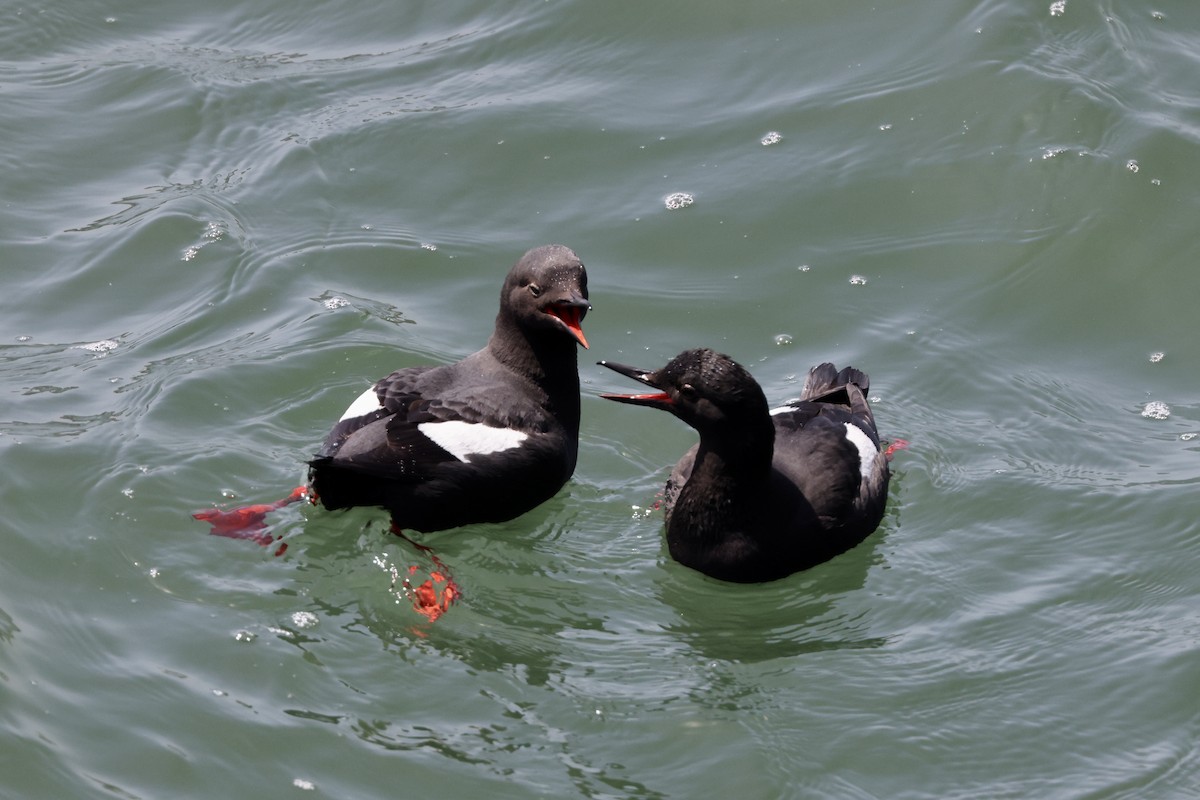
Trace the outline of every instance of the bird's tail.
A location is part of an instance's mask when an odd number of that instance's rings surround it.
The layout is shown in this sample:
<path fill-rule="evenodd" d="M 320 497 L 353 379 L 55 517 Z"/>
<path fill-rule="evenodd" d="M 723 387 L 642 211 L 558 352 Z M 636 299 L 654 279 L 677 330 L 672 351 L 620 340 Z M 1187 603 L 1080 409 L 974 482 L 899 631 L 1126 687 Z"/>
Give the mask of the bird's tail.
<path fill-rule="evenodd" d="M 826 362 L 812 368 L 807 375 L 801 395 L 801 400 L 820 401 L 829 395 L 841 392 L 850 384 L 857 386 L 863 395 L 869 394 L 869 378 L 867 374 L 856 368 L 849 366 L 839 371 L 834 364 Z"/>

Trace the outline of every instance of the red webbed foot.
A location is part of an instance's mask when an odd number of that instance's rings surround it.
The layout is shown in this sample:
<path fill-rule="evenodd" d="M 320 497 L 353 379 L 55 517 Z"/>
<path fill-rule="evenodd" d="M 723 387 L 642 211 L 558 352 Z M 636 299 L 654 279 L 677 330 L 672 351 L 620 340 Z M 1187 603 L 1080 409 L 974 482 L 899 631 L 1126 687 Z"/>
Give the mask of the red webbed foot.
<path fill-rule="evenodd" d="M 458 586 L 448 574 L 439 570 L 432 570 L 429 579 L 414 588 L 407 578 L 403 581 L 405 592 L 411 600 L 416 611 L 424 616 L 431 622 L 435 621 L 448 610 L 451 604 L 461 596 Z M 410 574 L 417 569 L 414 565 L 410 570 Z"/>
<path fill-rule="evenodd" d="M 215 508 L 198 511 L 192 514 L 193 518 L 212 524 L 210 534 L 253 541 L 265 547 L 277 539 L 267 529 L 266 516 L 271 512 L 300 501 L 308 499 L 308 488 L 300 485 L 286 497 L 273 503 L 251 505 L 229 510 Z"/>
<path fill-rule="evenodd" d="M 415 542 L 403 532 L 394 520 L 391 526 L 391 532 L 407 541 L 420 551 L 428 555 L 434 567 L 429 573 L 431 577 L 415 587 L 407 576 L 401 581 L 404 593 L 412 603 L 414 610 L 426 617 L 431 622 L 436 621 L 461 596 L 461 592 L 445 565 L 433 551 L 431 547 Z M 407 574 L 411 577 L 420 568 L 416 565 L 410 565 Z"/>

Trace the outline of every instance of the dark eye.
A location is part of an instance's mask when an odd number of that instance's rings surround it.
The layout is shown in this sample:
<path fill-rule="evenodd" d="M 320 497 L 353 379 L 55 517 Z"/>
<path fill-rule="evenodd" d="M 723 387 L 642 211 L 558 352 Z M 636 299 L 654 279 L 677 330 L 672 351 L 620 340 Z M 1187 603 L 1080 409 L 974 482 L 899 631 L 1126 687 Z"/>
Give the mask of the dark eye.
<path fill-rule="evenodd" d="M 536 298 L 542 294 L 542 288 L 537 284 L 530 284 L 528 288 L 532 296 Z"/>
<path fill-rule="evenodd" d="M 697 394 L 695 388 L 689 383 L 685 383 L 680 386 L 679 391 L 682 396 L 688 399 L 694 399 Z"/>

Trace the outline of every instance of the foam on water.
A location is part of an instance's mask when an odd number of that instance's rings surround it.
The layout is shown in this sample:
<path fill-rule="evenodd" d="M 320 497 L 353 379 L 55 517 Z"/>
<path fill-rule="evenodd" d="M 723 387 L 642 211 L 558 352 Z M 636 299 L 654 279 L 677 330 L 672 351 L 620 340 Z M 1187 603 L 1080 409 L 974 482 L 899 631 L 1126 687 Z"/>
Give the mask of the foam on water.
<path fill-rule="evenodd" d="M 694 203 L 694 195 L 684 192 L 675 192 L 668 195 L 664 198 L 665 207 L 669 210 L 676 210 L 686 208 L 690 206 Z"/>
<path fill-rule="evenodd" d="M 317 614 L 307 611 L 296 611 L 291 616 L 292 623 L 299 629 L 310 629 L 314 628 L 318 625 L 320 620 Z"/>
<path fill-rule="evenodd" d="M 119 346 L 119 342 L 112 339 L 106 339 L 80 345 L 75 345 L 74 348 L 99 355 L 104 355 L 113 351 Z"/>
<path fill-rule="evenodd" d="M 1170 415 L 1170 410 L 1167 404 L 1161 401 L 1151 401 L 1146 403 L 1141 412 L 1142 416 L 1152 419 L 1161 420 L 1167 419 Z"/>

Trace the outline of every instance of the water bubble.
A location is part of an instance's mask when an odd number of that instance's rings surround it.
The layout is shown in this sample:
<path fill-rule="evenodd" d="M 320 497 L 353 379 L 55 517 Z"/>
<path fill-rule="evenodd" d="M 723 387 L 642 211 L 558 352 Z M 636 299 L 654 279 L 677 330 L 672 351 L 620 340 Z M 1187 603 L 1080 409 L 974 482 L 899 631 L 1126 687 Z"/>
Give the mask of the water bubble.
<path fill-rule="evenodd" d="M 1160 420 L 1168 418 L 1170 414 L 1170 410 L 1166 403 L 1159 401 L 1151 401 L 1145 405 L 1141 413 L 1143 417 Z"/>
<path fill-rule="evenodd" d="M 211 243 L 222 239 L 226 231 L 226 226 L 220 222 L 208 222 L 201 236 L 202 241 L 198 244 L 193 245 L 185 248 L 181 257 L 182 261 L 189 262 L 195 259 L 199 254 L 202 248 Z"/>
<path fill-rule="evenodd" d="M 866 285 L 867 281 L 866 277 L 857 274 L 850 277 L 849 282 L 852 285 Z"/>
<path fill-rule="evenodd" d="M 333 296 L 325 299 L 323 303 L 324 308 L 331 310 L 335 310 L 349 305 L 349 301 L 342 297 L 338 296 Z"/>
<path fill-rule="evenodd" d="M 688 207 L 694 203 L 694 195 L 684 192 L 676 192 L 666 196 L 664 200 L 665 206 L 668 210 L 676 210 Z"/>
<path fill-rule="evenodd" d="M 236 642 L 247 643 L 252 642 L 257 638 L 257 634 L 246 630 L 240 630 L 235 632 L 233 637 Z"/>
<path fill-rule="evenodd" d="M 761 142 L 762 146 L 768 146 L 776 144 L 782 141 L 782 135 L 776 131 L 770 131 L 762 137 Z"/>
<path fill-rule="evenodd" d="M 436 244 L 430 243 L 421 243 L 420 248 L 430 251 L 435 251 L 438 249 Z"/>
<path fill-rule="evenodd" d="M 791 345 L 794 340 L 790 334 L 782 333 L 774 336 L 773 340 L 776 346 L 784 346 Z"/>
<path fill-rule="evenodd" d="M 1190 441 L 1196 438 L 1197 434 L 1195 433 L 1185 433 L 1180 435 L 1180 440 L 1185 441 Z"/>
<path fill-rule="evenodd" d="M 112 351 L 118 347 L 118 341 L 107 339 L 76 346 L 72 349 L 80 349 L 85 351 L 102 355 Z"/>
<path fill-rule="evenodd" d="M 313 791 L 316 787 L 312 781 L 300 778 L 295 778 L 293 781 L 293 786 L 306 791 Z"/>
<path fill-rule="evenodd" d="M 1068 152 L 1067 148 L 1059 147 L 1053 148 L 1045 148 L 1041 156 L 1044 161 L 1064 154 Z"/>
<path fill-rule="evenodd" d="M 809 272 L 811 268 L 808 264 L 804 264 L 797 267 L 798 271 L 803 272 Z"/>
<path fill-rule="evenodd" d="M 24 343 L 32 341 L 33 337 L 28 335 L 20 335 L 16 337 L 16 341 L 20 343 Z"/>
<path fill-rule="evenodd" d="M 1155 352 L 1149 355 L 1149 361 L 1152 363 L 1157 363 L 1162 361 L 1165 356 L 1165 352 Z"/>
<path fill-rule="evenodd" d="M 311 612 L 305 611 L 299 611 L 293 613 L 291 618 L 294 625 L 298 628 L 307 629 L 316 627 L 319 623 L 319 619 L 317 615 Z"/>
<path fill-rule="evenodd" d="M 1065 13 L 1066 5 L 1066 0 L 1056 0 L 1052 2 L 1049 8 L 1051 16 L 1061 16 Z"/>
<path fill-rule="evenodd" d="M 1140 166 L 1135 159 L 1129 159 L 1126 164 L 1126 168 L 1131 172 L 1136 173 L 1140 170 Z"/>
<path fill-rule="evenodd" d="M 126 497 L 132 499 L 134 496 L 134 492 L 132 488 L 123 489 L 121 493 Z"/>

